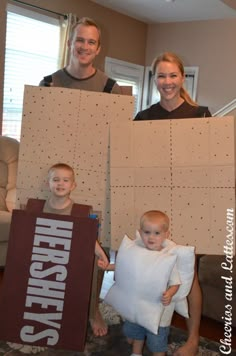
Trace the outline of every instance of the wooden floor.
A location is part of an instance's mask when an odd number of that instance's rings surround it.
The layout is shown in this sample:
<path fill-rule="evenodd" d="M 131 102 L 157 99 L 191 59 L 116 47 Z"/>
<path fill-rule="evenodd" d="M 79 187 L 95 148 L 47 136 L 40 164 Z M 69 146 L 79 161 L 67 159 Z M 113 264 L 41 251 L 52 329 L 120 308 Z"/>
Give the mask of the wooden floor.
<path fill-rule="evenodd" d="M 224 324 L 213 320 L 206 317 L 202 317 L 200 328 L 200 336 L 202 336 L 220 343 L 220 339 L 224 339 Z M 114 273 L 112 272 L 105 272 L 104 277 L 101 294 L 100 297 L 103 299 L 108 290 L 114 282 Z M 184 318 L 175 313 L 172 321 L 172 325 L 179 328 L 186 330 L 186 326 Z M 3 271 L 0 270 L 0 291 L 1 293 L 1 288 L 3 276 Z M 232 337 L 232 348 L 236 349 L 236 339 L 234 336 L 234 340 Z M 232 335 L 236 335 L 236 328 L 233 328 Z"/>

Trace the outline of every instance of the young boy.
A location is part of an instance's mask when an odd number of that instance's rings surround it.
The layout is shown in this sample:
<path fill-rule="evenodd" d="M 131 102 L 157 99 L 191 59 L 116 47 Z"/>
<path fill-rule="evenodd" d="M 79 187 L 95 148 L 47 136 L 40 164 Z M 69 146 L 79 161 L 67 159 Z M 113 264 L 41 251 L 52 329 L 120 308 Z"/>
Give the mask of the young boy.
<path fill-rule="evenodd" d="M 50 196 L 46 201 L 42 212 L 50 213 L 66 215 L 70 215 L 73 203 L 70 197 L 70 193 L 75 189 L 76 185 L 75 181 L 75 177 L 73 168 L 66 164 L 62 163 L 59 163 L 52 166 L 51 167 L 48 172 L 48 184 L 51 192 Z M 109 263 L 108 259 L 105 253 L 97 241 L 96 240 L 95 249 L 95 253 L 98 258 L 97 266 L 105 270 Z M 37 346 L 28 346 L 14 343 L 10 343 L 9 346 L 16 350 L 20 348 L 24 353 L 23 349 L 26 350 L 25 353 L 33 352 L 31 354 L 46 350 L 45 348 Z"/>
<path fill-rule="evenodd" d="M 70 199 L 70 194 L 76 187 L 74 171 L 70 166 L 64 163 L 59 163 L 54 165 L 49 169 L 48 174 L 48 183 L 50 190 L 50 196 L 45 203 L 44 207 L 43 212 L 50 213 L 66 215 L 70 215 L 73 203 L 75 203 Z M 105 253 L 98 242 L 96 240 L 95 249 L 95 253 L 98 258 L 98 267 L 99 267 L 105 270 L 109 263 L 108 259 Z"/>
<path fill-rule="evenodd" d="M 129 343 L 132 344 L 132 356 L 142 356 L 142 352 L 145 340 L 146 340 L 148 347 L 153 354 L 153 356 L 163 356 L 167 350 L 169 327 L 163 327 L 159 326 L 158 333 L 157 335 L 137 324 L 125 320 L 123 328 L 124 333 L 126 336 Z M 144 213 L 140 220 L 140 227 L 139 231 L 143 245 L 148 250 L 161 252 L 165 246 L 165 241 L 169 236 L 169 218 L 164 212 L 153 210 Z M 174 267 L 167 285 L 168 285 L 168 288 L 162 292 L 162 303 L 165 307 L 170 304 L 173 296 L 179 290 L 180 278 L 177 269 Z M 115 265 L 110 263 L 107 270 L 115 270 Z M 158 288 L 158 286 L 149 285 L 150 289 Z M 145 269 L 145 264 L 142 268 Z"/>

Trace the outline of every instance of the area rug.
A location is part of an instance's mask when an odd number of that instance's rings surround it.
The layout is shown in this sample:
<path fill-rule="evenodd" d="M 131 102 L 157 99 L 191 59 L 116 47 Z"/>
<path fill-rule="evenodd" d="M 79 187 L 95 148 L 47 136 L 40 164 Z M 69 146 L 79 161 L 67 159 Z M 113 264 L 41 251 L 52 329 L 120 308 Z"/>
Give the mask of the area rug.
<path fill-rule="evenodd" d="M 24 345 L 16 344 L 9 342 L 0 342 L 0 355 L 5 356 L 20 356 L 27 355 L 50 356 L 54 356 L 58 355 L 65 356 L 127 356 L 131 355 L 131 348 L 122 333 L 122 325 L 123 321 L 119 315 L 109 306 L 104 303 L 100 303 L 100 309 L 109 327 L 108 335 L 98 338 L 94 337 L 89 326 L 88 329 L 87 339 L 84 352 L 79 352 L 64 350 L 60 350 Z M 184 344 L 187 338 L 186 332 L 177 328 L 171 327 L 167 356 L 171 356 L 177 348 Z M 222 355 L 219 351 L 220 344 L 203 338 L 200 339 L 198 356 L 213 356 Z M 151 353 L 145 348 L 142 356 L 151 356 Z M 232 351 L 231 355 L 236 355 L 236 352 Z"/>

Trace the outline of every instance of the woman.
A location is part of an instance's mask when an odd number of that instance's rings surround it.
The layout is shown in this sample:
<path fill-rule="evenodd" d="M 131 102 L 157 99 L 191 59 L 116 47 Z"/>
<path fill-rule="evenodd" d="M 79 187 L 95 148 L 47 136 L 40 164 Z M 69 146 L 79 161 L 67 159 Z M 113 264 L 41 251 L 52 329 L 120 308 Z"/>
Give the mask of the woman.
<path fill-rule="evenodd" d="M 155 83 L 160 94 L 160 101 L 147 109 L 139 112 L 136 116 L 134 120 L 151 120 L 170 119 L 187 118 L 210 117 L 211 115 L 207 107 L 200 106 L 194 101 L 191 98 L 183 86 L 185 78 L 183 64 L 181 60 L 176 54 L 169 52 L 165 52 L 154 60 L 152 67 Z M 201 315 L 202 300 L 202 296 L 197 275 L 197 273 L 195 273 L 193 284 L 190 292 L 188 296 L 189 310 L 190 317 L 187 321 L 188 331 L 188 341 L 173 354 L 176 356 L 194 356 L 197 354 L 199 338 L 199 331 Z"/>
<path fill-rule="evenodd" d="M 139 112 L 136 116 L 134 120 L 147 120 L 168 119 L 187 118 L 206 117 L 210 117 L 211 115 L 207 107 L 200 106 L 192 100 L 183 86 L 185 78 L 183 62 L 181 60 L 176 54 L 169 52 L 165 52 L 154 60 L 152 67 L 152 71 L 155 78 L 155 83 L 160 94 L 160 102 L 159 102 L 144 110 Z"/>

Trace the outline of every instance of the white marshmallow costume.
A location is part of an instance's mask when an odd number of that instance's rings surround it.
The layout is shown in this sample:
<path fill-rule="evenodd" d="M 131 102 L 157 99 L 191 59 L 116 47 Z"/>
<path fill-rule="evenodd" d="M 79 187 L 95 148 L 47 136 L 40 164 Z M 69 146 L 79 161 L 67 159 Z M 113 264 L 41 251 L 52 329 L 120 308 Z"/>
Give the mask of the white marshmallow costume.
<path fill-rule="evenodd" d="M 174 310 L 185 317 L 188 317 L 188 309 L 186 297 L 190 290 L 193 281 L 195 257 L 194 254 L 194 247 L 176 245 L 172 240 L 164 240 L 164 248 L 160 251 L 156 251 L 150 250 L 145 247 L 138 231 L 136 231 L 136 238 L 132 240 L 125 235 L 119 248 L 116 260 L 115 277 L 115 282 L 108 292 L 104 299 L 106 303 L 111 305 L 122 317 L 134 323 L 139 324 L 157 335 L 159 326 L 169 326 L 171 321 Z M 181 282 L 179 289 L 172 299 L 170 305 L 164 307 L 161 301 L 162 293 L 167 289 L 168 285 L 178 284 L 177 281 Z M 175 268 L 177 268 L 178 273 L 176 274 Z M 179 281 L 178 274 L 181 280 Z"/>

